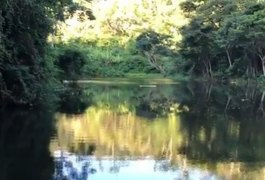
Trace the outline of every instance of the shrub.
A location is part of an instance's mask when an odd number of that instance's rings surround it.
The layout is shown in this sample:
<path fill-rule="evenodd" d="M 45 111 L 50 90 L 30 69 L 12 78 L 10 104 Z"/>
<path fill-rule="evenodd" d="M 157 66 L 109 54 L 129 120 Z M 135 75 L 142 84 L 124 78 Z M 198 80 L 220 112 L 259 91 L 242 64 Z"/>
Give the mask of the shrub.
<path fill-rule="evenodd" d="M 64 76 L 68 78 L 74 78 L 72 79 L 78 78 L 81 74 L 82 76 L 82 68 L 85 64 L 86 60 L 85 61 L 85 56 L 80 52 L 74 49 L 66 49 L 63 53 L 63 54 L 58 57 L 58 65 L 63 71 Z"/>

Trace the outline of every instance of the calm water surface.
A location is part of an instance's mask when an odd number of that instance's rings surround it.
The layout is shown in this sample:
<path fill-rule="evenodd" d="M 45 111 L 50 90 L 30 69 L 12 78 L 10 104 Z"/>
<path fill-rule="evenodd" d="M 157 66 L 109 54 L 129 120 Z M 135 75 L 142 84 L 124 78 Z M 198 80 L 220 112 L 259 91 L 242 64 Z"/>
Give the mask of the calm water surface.
<path fill-rule="evenodd" d="M 0 138 L 0 179 L 29 180 L 124 180 L 189 180 L 250 179 L 265 180 L 265 112 L 263 108 L 265 93 L 254 87 L 220 86 L 207 83 L 180 83 L 148 82 L 134 83 L 122 81 L 118 82 L 97 82 L 74 84 L 68 83 L 60 97 L 60 102 L 34 110 L 17 109 L 5 110 L 1 113 Z"/>

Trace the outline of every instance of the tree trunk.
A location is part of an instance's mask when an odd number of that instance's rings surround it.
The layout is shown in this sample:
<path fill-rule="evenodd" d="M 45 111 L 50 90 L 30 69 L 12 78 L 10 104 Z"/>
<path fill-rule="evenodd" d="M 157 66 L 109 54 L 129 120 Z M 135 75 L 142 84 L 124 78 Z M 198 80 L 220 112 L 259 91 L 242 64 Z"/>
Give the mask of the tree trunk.
<path fill-rule="evenodd" d="M 189 71 L 188 69 L 188 74 L 192 74 L 194 69 L 196 65 L 194 64 L 190 69 Z"/>
<path fill-rule="evenodd" d="M 262 94 L 259 107 L 258 110 L 259 113 L 260 111 L 263 117 L 265 113 L 264 111 L 264 107 L 263 107 L 265 95 L 265 91 L 263 91 Z"/>
<path fill-rule="evenodd" d="M 207 101 L 210 100 L 212 89 L 212 83 L 211 81 L 207 88 Z"/>
<path fill-rule="evenodd" d="M 263 76 L 265 76 L 265 59 L 263 57 L 262 59 L 262 66 Z"/>
<path fill-rule="evenodd" d="M 209 71 L 208 64 L 207 61 L 206 63 L 204 59 L 203 62 L 205 69 L 205 73 L 207 77 L 208 79 L 209 77 Z"/>
<path fill-rule="evenodd" d="M 225 109 L 225 113 L 226 113 L 231 101 L 231 98 L 229 94 L 226 104 Z"/>
<path fill-rule="evenodd" d="M 208 60 L 209 68 L 209 76 L 212 77 L 212 68 L 210 60 Z"/>
<path fill-rule="evenodd" d="M 265 75 L 265 55 L 260 55 L 262 54 L 259 55 L 261 61 L 262 67 L 262 71 L 264 77 Z"/>
<path fill-rule="evenodd" d="M 226 47 L 225 49 L 227 57 L 229 64 L 229 68 L 233 67 L 232 66 L 232 64 L 230 54 L 228 48 Z"/>
<path fill-rule="evenodd" d="M 157 60 L 154 54 L 150 52 L 145 51 L 144 53 L 147 57 L 150 64 L 152 66 L 156 69 L 161 73 L 164 75 L 166 74 L 164 68 L 160 65 L 157 63 Z"/>

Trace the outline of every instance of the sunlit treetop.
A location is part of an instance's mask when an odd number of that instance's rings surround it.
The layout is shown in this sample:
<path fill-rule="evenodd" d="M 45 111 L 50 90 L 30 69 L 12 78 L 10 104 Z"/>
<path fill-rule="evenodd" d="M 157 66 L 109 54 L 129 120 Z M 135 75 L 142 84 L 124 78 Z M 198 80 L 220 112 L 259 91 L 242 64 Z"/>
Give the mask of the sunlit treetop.
<path fill-rule="evenodd" d="M 167 34 L 171 35 L 176 40 L 180 38 L 178 31 L 178 28 L 186 23 L 186 19 L 180 9 L 179 4 L 182 0 L 178 1 L 168 0 L 136 0 L 132 1 L 116 0 L 99 0 L 95 1 L 75 0 L 80 6 L 84 6 L 88 9 L 90 9 L 95 19 L 88 19 L 81 21 L 75 17 L 67 20 L 65 25 L 61 25 L 62 37 L 63 41 L 67 41 L 75 38 L 84 40 L 84 41 L 96 39 L 106 39 L 111 38 L 114 36 L 118 36 L 121 38 L 127 38 L 136 37 L 143 32 L 152 30 L 158 33 Z"/>

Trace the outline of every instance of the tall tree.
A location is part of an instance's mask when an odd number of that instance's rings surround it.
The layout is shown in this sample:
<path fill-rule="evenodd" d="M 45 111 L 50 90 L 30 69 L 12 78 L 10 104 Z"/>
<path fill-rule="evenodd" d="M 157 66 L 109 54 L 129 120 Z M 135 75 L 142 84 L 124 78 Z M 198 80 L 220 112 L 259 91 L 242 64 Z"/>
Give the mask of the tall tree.
<path fill-rule="evenodd" d="M 209 75 L 208 72 L 215 73 L 224 73 L 228 72 L 235 75 L 242 75 L 247 74 L 255 77 L 261 74 L 265 75 L 264 37 L 264 2 L 257 2 L 259 1 L 250 2 L 243 0 L 238 0 L 234 1 L 228 0 L 210 0 L 206 1 L 186 1 L 181 5 L 182 9 L 190 19 L 190 23 L 183 27 L 181 32 L 183 36 L 180 52 L 184 58 L 188 60 L 186 64 L 191 68 L 188 69 L 203 75 Z"/>

